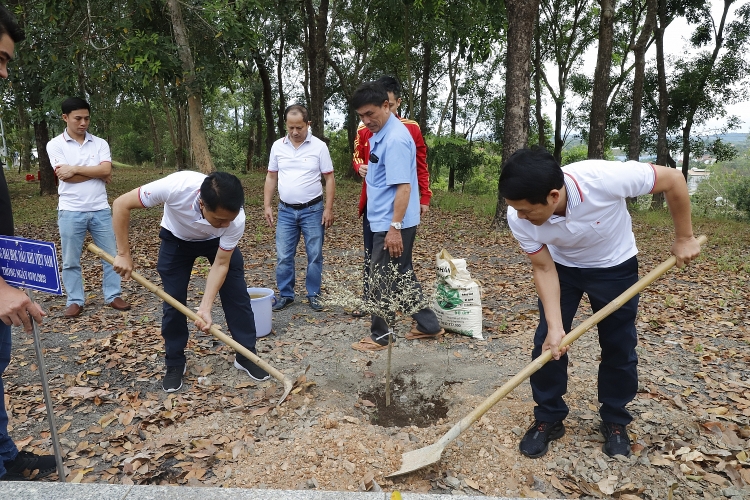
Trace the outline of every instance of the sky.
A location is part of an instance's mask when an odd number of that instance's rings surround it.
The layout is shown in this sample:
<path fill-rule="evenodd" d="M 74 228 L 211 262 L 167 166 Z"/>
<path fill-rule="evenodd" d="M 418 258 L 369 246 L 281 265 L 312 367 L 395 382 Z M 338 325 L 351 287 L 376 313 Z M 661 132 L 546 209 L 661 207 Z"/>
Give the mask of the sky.
<path fill-rule="evenodd" d="M 687 39 L 693 30 L 683 17 L 672 22 L 668 27 L 665 33 L 665 53 L 667 57 L 682 55 L 688 45 Z M 729 115 L 738 115 L 743 122 L 740 129 L 734 130 L 732 132 L 750 133 L 750 99 L 726 106 Z M 596 41 L 589 50 L 584 54 L 582 71 L 589 76 L 593 75 L 596 65 L 597 45 Z M 715 19 L 719 21 L 723 8 L 724 0 L 712 0 L 712 12 Z M 553 101 L 548 97 L 545 102 L 544 113 L 553 119 L 555 114 Z M 653 65 L 656 53 L 656 47 L 653 43 L 647 54 L 647 65 Z M 716 128 L 722 125 L 725 120 L 716 120 L 705 127 L 697 128 L 698 131 L 708 128 Z M 734 10 L 744 2 L 737 2 L 734 6 L 730 8 L 727 23 L 734 19 Z M 557 73 L 553 67 L 547 66 L 548 74 L 555 81 Z M 750 53 L 746 57 L 750 63 Z"/>

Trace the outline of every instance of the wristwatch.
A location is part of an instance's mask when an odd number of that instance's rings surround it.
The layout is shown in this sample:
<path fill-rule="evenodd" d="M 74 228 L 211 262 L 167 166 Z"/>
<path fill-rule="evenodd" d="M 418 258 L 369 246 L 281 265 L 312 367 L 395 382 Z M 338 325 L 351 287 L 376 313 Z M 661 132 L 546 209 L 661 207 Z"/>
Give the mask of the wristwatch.
<path fill-rule="evenodd" d="M 401 230 L 402 228 L 402 222 L 391 222 L 391 224 L 390 224 L 393 228 L 397 230 Z"/>

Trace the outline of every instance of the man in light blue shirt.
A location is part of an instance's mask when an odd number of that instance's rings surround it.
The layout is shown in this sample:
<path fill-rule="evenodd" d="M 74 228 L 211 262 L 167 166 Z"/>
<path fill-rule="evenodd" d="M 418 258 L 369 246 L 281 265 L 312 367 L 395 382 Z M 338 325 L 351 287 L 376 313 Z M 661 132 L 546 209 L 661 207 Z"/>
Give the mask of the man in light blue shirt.
<path fill-rule="evenodd" d="M 373 233 L 373 248 L 371 258 L 371 274 L 380 273 L 394 263 L 401 274 L 408 274 L 419 294 L 419 300 L 422 300 L 421 287 L 413 272 L 412 253 L 417 227 L 420 221 L 419 194 L 416 171 L 416 147 L 408 130 L 390 110 L 387 92 L 383 86 L 376 82 L 369 82 L 360 86 L 352 96 L 351 103 L 365 126 L 371 131 L 369 165 L 366 177 L 367 187 L 367 214 Z M 443 333 L 435 313 L 427 306 L 413 315 L 417 325 L 406 335 L 406 339 L 435 338 Z M 387 348 L 389 329 L 385 319 L 372 315 L 371 335 L 352 345 L 354 349 L 361 351 L 376 351 Z M 377 295 L 380 290 L 372 290 L 373 295 Z"/>

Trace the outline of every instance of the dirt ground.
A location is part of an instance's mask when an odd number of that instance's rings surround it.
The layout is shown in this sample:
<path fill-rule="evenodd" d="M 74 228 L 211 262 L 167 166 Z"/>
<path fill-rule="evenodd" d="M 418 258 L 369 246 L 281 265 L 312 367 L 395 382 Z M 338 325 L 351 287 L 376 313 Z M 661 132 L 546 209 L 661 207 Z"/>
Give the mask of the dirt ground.
<path fill-rule="evenodd" d="M 49 315 L 41 330 L 69 481 L 151 484 L 180 484 L 262 488 L 402 491 L 560 498 L 683 499 L 750 498 L 750 392 L 747 267 L 729 268 L 727 262 L 748 261 L 748 236 L 738 236 L 741 255 L 726 255 L 720 245 L 708 243 L 704 257 L 685 271 L 672 271 L 641 295 L 638 395 L 629 407 L 635 419 L 629 427 L 634 452 L 629 459 L 610 459 L 601 450 L 596 383 L 598 348 L 595 330 L 581 337 L 570 353 L 567 433 L 536 461 L 519 455 L 517 443 L 531 422 L 533 403 L 528 383 L 524 383 L 448 447 L 438 465 L 390 480 L 383 476 L 400 469 L 402 453 L 431 444 L 530 361 L 530 343 L 538 314 L 528 261 L 508 234 L 491 232 L 488 221 L 433 209 L 420 229 L 414 263 L 427 289 L 434 274 L 434 256 L 442 247 L 467 260 L 472 276 L 483 284 L 484 341 L 448 334 L 439 341 L 407 341 L 402 337 L 411 324 L 403 317 L 395 330 L 400 337 L 393 350 L 394 389 L 390 408 L 383 405 L 385 354 L 355 352 L 349 345 L 368 333 L 369 320 L 354 318 L 338 307 L 315 313 L 302 298 L 273 317 L 273 334 L 258 340 L 259 355 L 284 372 L 300 378 L 298 387 L 285 403 L 276 405 L 282 386 L 273 380 L 257 384 L 232 367 L 232 351 L 206 334 L 191 334 L 186 382 L 181 391 L 168 395 L 161 390 L 163 363 L 159 300 L 133 282 L 124 283 L 124 296 L 135 307 L 123 313 L 102 306 L 99 264 L 90 254 L 83 259 L 89 303 L 80 319 L 63 319 L 64 297 L 40 297 Z M 23 332 L 13 329 L 14 358 L 4 377 L 13 438 L 28 450 L 50 450 L 50 440 L 32 342 Z M 348 286 L 358 286 L 361 235 L 356 218 L 343 215 L 326 237 L 325 266 L 350 274 Z M 273 234 L 252 216 L 243 244 L 248 286 L 275 288 Z M 642 275 L 668 256 L 670 231 L 636 221 Z M 159 284 L 155 269 L 158 217 L 134 220 L 144 236 L 135 251 L 142 274 Z M 208 266 L 197 264 L 189 305 L 197 307 Z M 304 252 L 299 248 L 297 291 L 303 296 Z M 46 227 L 34 231 L 55 241 L 55 227 Z M 223 325 L 223 316 L 217 303 L 214 320 Z M 590 307 L 582 305 L 580 319 L 590 315 Z"/>

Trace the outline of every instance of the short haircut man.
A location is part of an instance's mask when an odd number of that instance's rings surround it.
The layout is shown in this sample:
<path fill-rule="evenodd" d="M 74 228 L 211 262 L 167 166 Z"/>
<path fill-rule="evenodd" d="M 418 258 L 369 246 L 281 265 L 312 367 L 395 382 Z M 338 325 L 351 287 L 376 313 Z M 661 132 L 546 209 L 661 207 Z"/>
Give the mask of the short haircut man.
<path fill-rule="evenodd" d="M 365 126 L 373 134 L 369 139 L 369 163 L 365 179 L 367 192 L 367 215 L 373 235 L 372 253 L 370 261 L 370 273 L 384 273 L 394 264 L 399 273 L 412 280 L 421 300 L 421 287 L 413 272 L 412 253 L 420 214 L 415 143 L 405 125 L 391 111 L 388 95 L 383 85 L 377 82 L 367 82 L 358 87 L 350 102 Z M 357 351 L 375 351 L 387 348 L 390 332 L 387 323 L 393 318 L 383 318 L 373 315 L 370 335 L 351 345 Z M 434 311 L 427 307 L 412 315 L 418 325 L 407 334 L 407 338 L 435 338 L 443 333 Z M 378 301 L 383 290 L 370 290 L 374 300 Z"/>
<path fill-rule="evenodd" d="M 113 204 L 113 222 L 118 251 L 113 267 L 123 278 L 128 279 L 134 267 L 130 251 L 129 236 L 130 214 L 132 210 L 164 205 L 164 209 L 159 236 L 161 240 L 157 266 L 164 290 L 182 304 L 186 304 L 189 283 L 196 257 L 205 257 L 211 264 L 195 324 L 201 331 L 208 331 L 213 323 L 211 312 L 217 293 L 220 297 L 230 335 L 239 343 L 255 354 L 256 333 L 254 316 L 244 276 L 243 257 L 238 244 L 245 230 L 244 191 L 238 177 L 225 172 L 214 172 L 208 175 L 192 171 L 180 171 L 135 189 L 117 198 Z M 176 392 L 182 387 L 187 362 L 185 351 L 189 337 L 187 318 L 170 304 L 163 302 L 162 335 L 165 341 L 165 359 L 166 371 L 161 383 L 165 392 Z M 237 352 L 233 367 L 246 373 L 255 380 L 267 380 L 269 374 Z"/>
<path fill-rule="evenodd" d="M 637 250 L 625 198 L 652 193 L 665 193 L 675 228 L 675 240 L 671 249 L 679 265 L 687 263 L 699 254 L 700 246 L 693 236 L 690 213 L 690 200 L 684 178 L 679 170 L 632 161 L 623 163 L 603 160 L 587 160 L 561 167 L 550 153 L 540 148 L 516 150 L 503 164 L 499 182 L 499 192 L 508 205 L 508 223 L 514 236 L 531 260 L 538 299 L 540 318 L 534 337 L 532 359 L 539 357 L 543 351 L 550 350 L 554 358 L 531 376 L 530 382 L 535 403 L 534 422 L 519 443 L 519 452 L 533 459 L 546 454 L 550 442 L 563 436 L 568 409 L 563 397 L 567 389 L 567 347 L 559 347 L 563 337 L 569 332 L 583 294 L 587 294 L 594 312 L 600 310 L 638 281 Z M 603 451 L 610 456 L 630 454 L 630 442 L 626 426 L 633 420 L 626 407 L 635 396 L 638 387 L 636 346 L 637 342 L 636 320 L 638 301 L 637 295 L 600 322 L 597 327 L 601 352 L 598 376 L 599 411 L 602 421 L 600 430 L 604 437 Z"/>
<path fill-rule="evenodd" d="M 279 311 L 291 305 L 295 299 L 295 255 L 300 236 L 303 237 L 308 261 L 305 279 L 306 293 L 310 307 L 317 312 L 323 309 L 319 301 L 322 277 L 324 233 L 334 222 L 333 208 L 335 185 L 333 166 L 327 145 L 312 134 L 309 128 L 309 115 L 306 106 L 295 104 L 286 108 L 284 115 L 287 131 L 286 136 L 274 142 L 270 152 L 268 170 L 264 187 L 264 216 L 270 228 L 274 226 L 272 203 L 274 193 L 278 186 L 279 198 L 276 226 L 276 246 L 277 258 L 276 275 L 279 297 L 273 309 Z M 325 179 L 325 199 L 321 183 L 321 179 Z"/>
<path fill-rule="evenodd" d="M 59 180 L 58 223 L 61 239 L 63 266 L 62 276 L 66 294 L 66 308 L 63 315 L 67 318 L 79 317 L 86 303 L 80 262 L 83 242 L 87 232 L 91 234 L 95 244 L 110 254 L 116 251 L 110 207 L 107 200 L 106 185 L 112 179 L 112 160 L 109 146 L 106 141 L 88 132 L 90 121 L 90 106 L 85 100 L 77 97 L 71 97 L 64 100 L 61 105 L 62 117 L 66 124 L 64 132 L 47 143 L 47 150 L 52 166 Z M 121 280 L 110 264 L 102 260 L 103 272 L 102 290 L 105 302 L 115 309 L 125 311 L 130 309 L 130 305 L 121 298 Z"/>
<path fill-rule="evenodd" d="M 418 123 L 410 119 L 399 117 L 409 132 L 416 147 L 417 176 L 419 188 L 419 195 L 420 215 L 424 216 L 428 212 L 431 196 L 429 172 L 427 162 L 427 148 Z M 373 234 L 367 214 L 367 184 L 365 180 L 362 186 L 359 203 L 359 214 L 362 218 L 364 253 L 363 278 L 363 292 L 366 296 L 368 292 L 369 271 L 370 267 L 369 263 L 373 244 Z M 370 155 L 370 139 L 373 134 L 365 125 L 359 125 L 355 139 L 352 165 L 354 169 L 363 179 L 366 177 Z M 383 76 L 374 82 L 379 85 L 385 90 L 389 104 L 390 111 L 398 117 L 398 110 L 401 103 L 401 86 L 396 78 L 391 76 Z M 362 312 L 355 309 L 351 314 L 356 317 L 363 316 Z"/>
<path fill-rule="evenodd" d="M 55 457 L 51 455 L 38 455 L 24 451 L 20 452 L 8 433 L 8 415 L 5 405 L 4 383 L 2 377 L 11 359 L 11 326 L 22 326 L 29 333 L 33 330 L 32 320 L 41 323 L 45 314 L 39 305 L 33 302 L 24 292 L 8 285 L 0 275 L 0 480 L 22 480 L 42 478 L 52 474 L 56 469 Z M 8 78 L 7 64 L 12 59 L 15 49 L 15 44 L 24 40 L 24 34 L 9 11 L 0 3 L 0 78 Z M 2 167 L 0 165 L 0 235 L 10 236 L 14 235 L 13 217 L 9 191 Z"/>

